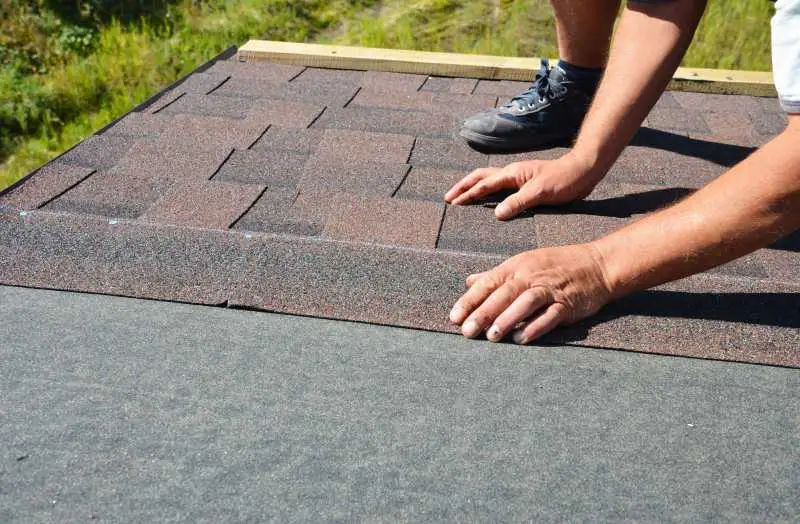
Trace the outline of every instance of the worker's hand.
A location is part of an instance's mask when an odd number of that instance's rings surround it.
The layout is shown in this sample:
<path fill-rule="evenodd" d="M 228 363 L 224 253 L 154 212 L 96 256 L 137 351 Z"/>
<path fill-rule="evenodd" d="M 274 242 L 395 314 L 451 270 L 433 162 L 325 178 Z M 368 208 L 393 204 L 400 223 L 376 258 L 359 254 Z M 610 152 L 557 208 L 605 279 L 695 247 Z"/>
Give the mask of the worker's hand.
<path fill-rule="evenodd" d="M 602 178 L 602 174 L 596 173 L 590 166 L 588 162 L 571 152 L 556 160 L 532 160 L 512 163 L 503 168 L 490 167 L 475 170 L 451 188 L 445 195 L 445 200 L 456 205 L 467 204 L 501 190 L 518 190 L 496 207 L 495 214 L 498 219 L 507 220 L 534 206 L 563 204 L 587 197 Z"/>
<path fill-rule="evenodd" d="M 499 341 L 511 332 L 516 343 L 527 344 L 559 326 L 573 323 L 592 315 L 611 300 L 612 294 L 606 278 L 602 257 L 592 244 L 577 245 L 528 251 L 513 257 L 488 272 L 467 276 L 468 291 L 457 301 L 450 314 L 450 319 L 454 324 L 461 325 L 463 334 L 472 339 L 486 331 L 488 340 Z"/>

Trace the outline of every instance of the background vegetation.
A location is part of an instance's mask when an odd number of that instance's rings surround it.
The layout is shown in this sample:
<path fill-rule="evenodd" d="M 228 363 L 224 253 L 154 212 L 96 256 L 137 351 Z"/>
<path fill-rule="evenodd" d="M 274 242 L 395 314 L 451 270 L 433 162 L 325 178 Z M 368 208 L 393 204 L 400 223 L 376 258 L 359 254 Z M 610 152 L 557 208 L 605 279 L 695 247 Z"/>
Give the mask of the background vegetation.
<path fill-rule="evenodd" d="M 126 0 L 0 0 L 0 188 L 5 187 L 228 47 L 255 38 L 279 40 L 333 42 L 369 46 L 527 56 L 557 56 L 551 11 L 546 0 Z M 738 69 L 769 70 L 769 3 L 762 0 L 712 0 L 684 65 Z"/>

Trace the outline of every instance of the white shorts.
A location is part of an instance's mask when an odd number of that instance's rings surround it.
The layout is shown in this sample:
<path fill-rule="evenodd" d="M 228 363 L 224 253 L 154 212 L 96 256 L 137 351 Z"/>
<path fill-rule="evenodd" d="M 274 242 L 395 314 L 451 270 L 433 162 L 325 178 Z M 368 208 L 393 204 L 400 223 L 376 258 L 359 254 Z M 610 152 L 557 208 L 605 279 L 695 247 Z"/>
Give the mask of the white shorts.
<path fill-rule="evenodd" d="M 772 55 L 774 80 L 782 108 L 789 113 L 800 113 L 800 0 L 778 0 L 775 4 L 776 11 L 771 21 L 772 37 Z"/>

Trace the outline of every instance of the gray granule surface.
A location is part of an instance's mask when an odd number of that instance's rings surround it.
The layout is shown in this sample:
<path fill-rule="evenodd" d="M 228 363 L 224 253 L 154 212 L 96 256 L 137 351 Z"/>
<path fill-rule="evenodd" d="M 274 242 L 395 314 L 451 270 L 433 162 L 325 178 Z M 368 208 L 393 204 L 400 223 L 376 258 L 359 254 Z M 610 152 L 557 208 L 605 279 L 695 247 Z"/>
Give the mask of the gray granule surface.
<path fill-rule="evenodd" d="M 461 125 L 461 120 L 455 116 L 451 117 L 444 115 L 432 115 L 422 111 L 407 111 L 378 108 L 356 107 L 349 107 L 342 109 L 329 109 L 315 122 L 314 126 L 320 128 L 326 128 L 356 130 L 441 137 L 442 135 L 451 136 L 457 132 Z"/>
<path fill-rule="evenodd" d="M 312 129 L 288 128 L 275 125 L 270 127 L 267 132 L 250 148 L 254 150 L 277 150 L 292 151 L 309 154 L 315 150 L 322 137 L 324 130 Z"/>
<path fill-rule="evenodd" d="M 410 111 L 423 111 L 435 114 L 449 115 L 463 119 L 475 113 L 494 107 L 497 99 L 493 96 L 477 95 L 466 95 L 446 93 L 428 92 L 399 93 L 388 95 L 383 91 L 363 89 L 352 101 L 351 105 L 355 107 L 371 107 Z"/>
<path fill-rule="evenodd" d="M 421 88 L 420 91 L 441 92 L 447 92 L 461 94 L 472 94 L 478 83 L 477 79 L 456 78 L 434 77 L 429 77 Z"/>
<path fill-rule="evenodd" d="M 524 82 L 501 80 L 502 81 L 488 80 L 480 80 L 474 90 L 474 94 L 486 94 L 510 97 L 515 96 L 525 91 L 531 86 L 531 82 Z"/>
<path fill-rule="evenodd" d="M 494 209 L 478 205 L 471 206 L 448 206 L 445 215 L 437 247 L 450 250 L 469 252 L 481 252 L 497 254 L 511 255 L 537 248 L 537 243 L 536 227 L 533 218 L 523 218 L 507 222 L 500 222 L 494 218 Z"/>
<path fill-rule="evenodd" d="M 323 237 L 387 245 L 425 248 L 432 249 L 436 247 L 436 240 L 444 208 L 444 204 L 389 198 L 366 198 L 359 196 L 349 201 L 340 203 L 335 213 L 330 214 L 323 232 Z"/>
<path fill-rule="evenodd" d="M 87 178 L 94 172 L 91 168 L 78 167 L 55 162 L 44 166 L 30 181 L 23 184 L 1 198 L 3 203 L 22 209 L 33 209 L 38 208 Z"/>
<path fill-rule="evenodd" d="M 92 136 L 82 142 L 77 146 L 59 158 L 60 162 L 73 165 L 98 169 L 113 167 L 135 143 L 134 139 L 129 137 L 105 136 Z"/>
<path fill-rule="evenodd" d="M 400 73 L 384 72 L 366 71 L 360 84 L 362 87 L 374 92 L 382 92 L 390 95 L 393 93 L 410 93 L 418 91 L 426 81 L 428 77 L 424 75 Z"/>
<path fill-rule="evenodd" d="M 445 194 L 450 188 L 464 177 L 465 171 L 440 169 L 421 167 L 413 167 L 395 195 L 399 198 L 418 200 L 427 200 L 441 203 Z"/>
<path fill-rule="evenodd" d="M 455 331 L 447 320 L 445 304 L 452 305 L 464 289 L 463 277 L 467 274 L 488 269 L 499 263 L 502 259 L 435 252 L 431 250 L 398 249 L 341 242 L 319 241 L 292 241 L 270 238 L 254 237 L 251 242 L 247 266 L 242 284 L 231 299 L 230 304 L 274 311 L 444 331 Z"/>
<path fill-rule="evenodd" d="M 245 184 L 264 184 L 270 186 L 296 187 L 303 172 L 303 168 L 308 158 L 308 154 L 289 151 L 266 149 L 268 150 L 235 150 L 214 176 L 214 180 L 225 182 L 235 182 Z"/>
<path fill-rule="evenodd" d="M 287 82 L 301 73 L 305 68 L 301 66 L 277 64 L 268 64 L 264 63 L 256 64 L 243 63 L 232 61 L 218 61 L 205 71 L 205 74 L 212 75 L 221 75 L 230 76 L 234 79 L 243 79 L 261 83 L 265 82 L 278 83 L 282 83 Z"/>
<path fill-rule="evenodd" d="M 193 227 L 224 229 L 230 226 L 249 209 L 267 187 L 262 185 L 227 184 L 218 181 L 208 182 L 193 181 L 189 184 L 176 184 L 154 205 L 140 218 L 149 222 L 182 225 Z"/>
<path fill-rule="evenodd" d="M 226 300 L 242 262 L 241 251 L 232 235 L 224 231 L 200 230 L 157 225 L 150 226 L 134 225 L 126 221 L 79 216 L 36 213 L 23 218 L 0 221 L 1 281 L 11 284 L 208 304 L 219 304 Z"/>
<path fill-rule="evenodd" d="M 154 114 L 133 112 L 128 114 L 102 135 L 106 136 L 118 136 L 136 138 L 158 138 L 172 123 L 172 116 L 164 114 Z"/>
<path fill-rule="evenodd" d="M 189 77 L 158 100 L 152 100 L 0 195 L 0 283 L 205 304 L 231 304 L 278 312 L 455 332 L 447 320 L 449 309 L 465 289 L 464 278 L 471 272 L 486 270 L 521 251 L 590 241 L 686 197 L 742 160 L 784 128 L 786 120 L 774 99 L 667 92 L 604 181 L 583 201 L 532 210 L 507 223 L 494 219 L 494 205 L 506 195 L 496 195 L 472 206 L 445 206 L 442 195 L 464 176 L 478 168 L 561 157 L 568 149 L 562 146 L 532 153 L 488 156 L 470 149 L 457 135 L 465 116 L 525 90 L 530 83 L 313 68 L 225 60 Z M 576 326 L 554 332 L 548 340 L 570 344 L 800 367 L 797 270 L 800 265 L 800 238 L 796 233 L 765 249 L 704 274 L 624 299 Z"/>
<path fill-rule="evenodd" d="M 360 88 L 351 85 L 323 84 L 309 84 L 305 85 L 292 83 L 259 83 L 247 78 L 232 78 L 213 93 L 216 95 L 237 98 L 257 98 L 261 99 L 290 101 L 295 100 L 312 100 L 323 104 L 329 107 L 342 108 L 355 96 Z"/>
<path fill-rule="evenodd" d="M 370 195 L 392 196 L 411 169 L 409 164 L 377 162 L 357 158 L 332 162 L 320 157 L 313 156 L 304 166 L 304 173 L 300 182 L 300 187 L 308 189 L 324 189 L 330 192 L 341 192 Z"/>
<path fill-rule="evenodd" d="M 50 202 L 45 208 L 49 210 L 81 214 L 98 215 L 119 218 L 136 218 L 142 214 L 168 190 L 172 183 L 166 175 L 151 175 L 144 172 L 118 170 L 97 172 L 81 183 Z"/>
<path fill-rule="evenodd" d="M 419 137 L 416 142 L 411 159 L 412 165 L 419 166 L 460 169 L 466 171 L 486 166 L 487 156 L 471 149 L 462 142 L 450 139 Z"/>
<path fill-rule="evenodd" d="M 344 162 L 354 159 L 362 159 L 369 162 L 375 162 L 404 164 L 408 162 L 414 143 L 414 135 L 408 135 L 381 133 L 366 133 L 358 131 L 352 131 L 331 129 L 325 131 L 315 151 L 317 156 L 324 161 L 337 162 Z"/>
<path fill-rule="evenodd" d="M 0 480 L 0 520 L 8 522 L 133 521 L 205 521 L 226 522 L 371 520 L 376 521 L 706 521 L 790 522 L 800 511 L 797 493 L 800 377 L 797 370 L 560 346 L 523 348 L 468 340 L 452 335 L 336 321 L 114 297 L 0 287 L 4 316 L 0 354 L 0 400 L 4 474 Z"/>
<path fill-rule="evenodd" d="M 194 94 L 205 95 L 213 91 L 231 77 L 227 73 L 196 73 L 191 75 L 177 86 L 176 90 Z"/>
<path fill-rule="evenodd" d="M 255 101 L 251 99 L 237 98 L 213 95 L 186 94 L 174 103 L 171 104 L 160 112 L 166 114 L 198 114 L 196 115 L 241 119 L 245 118 L 248 114 Z"/>

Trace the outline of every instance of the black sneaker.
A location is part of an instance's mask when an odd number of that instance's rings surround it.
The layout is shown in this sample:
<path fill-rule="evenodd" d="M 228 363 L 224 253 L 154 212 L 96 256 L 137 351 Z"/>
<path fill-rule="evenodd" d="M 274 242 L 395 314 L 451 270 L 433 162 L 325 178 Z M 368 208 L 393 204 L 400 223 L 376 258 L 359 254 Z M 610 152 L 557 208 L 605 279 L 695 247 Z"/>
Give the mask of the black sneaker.
<path fill-rule="evenodd" d="M 501 107 L 488 110 L 470 117 L 465 121 L 460 134 L 472 148 L 484 153 L 506 153 L 531 151 L 571 140 L 576 136 L 593 97 L 595 85 L 590 90 L 577 83 L 569 80 L 559 67 L 550 69 L 549 62 L 545 59 L 530 88 Z"/>

